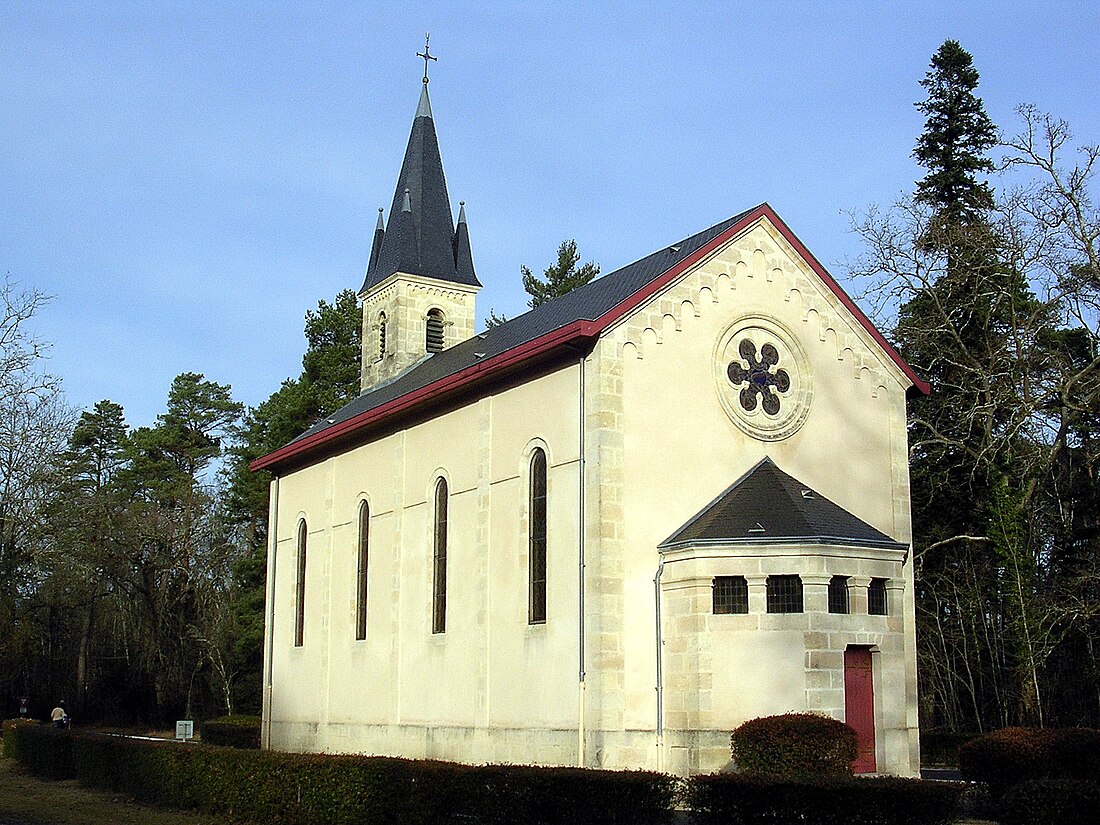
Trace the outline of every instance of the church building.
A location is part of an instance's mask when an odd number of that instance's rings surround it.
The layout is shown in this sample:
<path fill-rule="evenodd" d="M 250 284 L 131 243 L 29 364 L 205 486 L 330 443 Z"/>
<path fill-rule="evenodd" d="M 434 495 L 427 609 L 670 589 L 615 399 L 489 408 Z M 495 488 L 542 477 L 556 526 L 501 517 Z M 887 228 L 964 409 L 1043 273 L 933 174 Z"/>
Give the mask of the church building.
<path fill-rule="evenodd" d="M 919 765 L 906 402 L 929 389 L 767 203 L 755 206 L 681 239 L 653 238 L 655 252 L 485 332 L 476 332 L 475 298 L 480 288 L 464 206 L 454 222 L 425 78 L 388 219 L 380 213 L 362 289 L 362 395 L 252 467 L 272 471 L 265 642 L 263 744 L 276 750 L 391 755 L 469 762 L 654 769 L 684 775 L 715 770 L 728 763 L 730 732 L 744 721 L 764 715 L 811 711 L 849 722 L 859 733 L 858 771 L 915 775 Z"/>

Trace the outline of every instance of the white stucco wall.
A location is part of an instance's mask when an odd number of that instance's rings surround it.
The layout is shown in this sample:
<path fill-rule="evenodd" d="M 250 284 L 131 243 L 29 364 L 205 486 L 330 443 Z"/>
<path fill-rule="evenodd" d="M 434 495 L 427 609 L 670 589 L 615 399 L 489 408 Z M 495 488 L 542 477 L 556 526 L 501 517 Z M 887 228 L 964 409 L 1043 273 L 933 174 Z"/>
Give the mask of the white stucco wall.
<path fill-rule="evenodd" d="M 600 344 L 622 353 L 623 613 L 631 618 L 624 645 L 625 728 L 653 728 L 657 713 L 654 580 L 660 557 L 657 545 L 767 455 L 783 470 L 899 542 L 910 541 L 905 402 L 906 379 L 834 295 L 770 224 L 763 220 L 619 324 Z M 738 561 L 721 552 L 693 572 L 666 570 L 662 581 L 680 598 L 667 598 L 662 623 L 665 634 L 665 767 L 681 772 L 715 769 L 728 761 L 728 732 L 754 716 L 804 709 L 844 716 L 842 656 L 845 645 L 874 645 L 883 671 L 875 690 L 881 697 L 880 750 L 880 768 L 897 774 L 916 771 L 915 665 L 912 631 L 912 571 L 901 552 L 802 549 L 783 559 L 790 550 L 762 548 Z M 781 440 L 763 441 L 740 429 L 720 402 L 715 375 L 716 343 L 745 318 L 775 323 L 800 343 L 813 388 L 805 420 L 797 431 Z M 762 597 L 764 580 L 768 573 L 815 576 L 819 609 L 793 616 L 711 617 L 710 585 L 714 575 L 748 575 Z M 872 617 L 864 615 L 828 616 L 823 599 L 828 577 L 847 574 L 864 589 L 871 576 L 891 579 L 894 616 Z M 668 566 L 696 554 L 671 554 Z M 820 660 L 830 662 L 827 674 L 815 674 Z"/>
<path fill-rule="evenodd" d="M 290 474 L 280 480 L 275 568 L 270 746 L 281 749 L 381 753 L 462 758 L 464 747 L 474 761 L 571 762 L 574 749 L 577 695 L 578 378 L 576 366 L 567 367 Z M 527 539 L 528 461 L 535 444 L 547 451 L 548 467 L 548 617 L 545 625 L 528 625 Z M 440 475 L 449 483 L 447 632 L 431 633 L 433 488 Z M 355 641 L 357 514 L 362 499 L 370 502 L 371 514 L 367 639 Z M 293 647 L 297 524 L 304 516 L 309 528 L 304 645 Z M 545 756 L 525 750 L 521 741 L 491 732 L 533 726 L 552 744 Z"/>
<path fill-rule="evenodd" d="M 843 715 L 843 676 L 836 663 L 848 643 L 875 647 L 876 689 L 880 695 L 880 768 L 899 774 L 916 770 L 916 693 L 911 561 L 894 554 L 813 548 L 775 560 L 771 549 L 668 555 L 662 581 L 664 731 L 657 732 L 657 641 L 654 579 L 661 557 L 657 545 L 766 455 L 781 468 L 901 543 L 910 538 L 904 376 L 773 227 L 762 220 L 605 332 L 582 365 L 573 363 L 284 476 L 278 484 L 268 720 L 271 748 L 396 754 L 465 760 L 657 768 L 684 773 L 713 769 L 725 761 L 731 727 L 752 716 L 803 709 Z M 787 330 L 801 349 L 813 390 L 801 428 L 781 440 L 760 441 L 738 425 L 721 403 L 715 379 L 716 347 L 733 324 L 748 316 L 763 317 Z M 545 625 L 527 624 L 527 466 L 533 445 L 548 451 L 548 616 Z M 440 474 L 450 486 L 447 633 L 430 633 L 432 488 Z M 826 614 L 823 587 L 832 573 L 851 576 L 862 588 L 872 575 L 891 579 L 892 616 L 868 617 L 853 587 L 853 616 Z M 357 510 L 364 497 L 372 507 L 368 639 L 354 640 Z M 807 612 L 784 616 L 763 614 L 763 580 L 768 572 L 801 573 L 807 582 Z M 710 580 L 724 574 L 750 574 L 750 616 L 710 616 Z M 296 532 L 302 516 L 309 526 L 305 642 L 293 647 Z M 577 570 L 584 520 L 584 691 L 578 685 L 579 607 Z M 580 456 L 587 480 L 581 512 Z"/>

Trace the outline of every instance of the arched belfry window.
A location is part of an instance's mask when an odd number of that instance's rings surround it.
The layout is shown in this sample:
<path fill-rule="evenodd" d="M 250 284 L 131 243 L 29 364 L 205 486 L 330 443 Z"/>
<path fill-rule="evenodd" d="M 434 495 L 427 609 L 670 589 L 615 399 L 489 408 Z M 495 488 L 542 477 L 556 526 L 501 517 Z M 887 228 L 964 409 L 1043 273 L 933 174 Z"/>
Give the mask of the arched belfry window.
<path fill-rule="evenodd" d="M 366 501 L 362 501 L 359 508 L 358 541 L 357 555 L 358 559 L 356 585 L 356 628 L 355 639 L 360 640 L 366 639 L 367 623 L 368 565 L 369 535 L 369 523 L 370 517 L 369 506 Z"/>
<path fill-rule="evenodd" d="M 446 629 L 447 546 L 448 488 L 446 480 L 442 477 L 437 480 L 435 487 L 433 545 L 433 580 L 432 633 L 444 633 Z"/>
<path fill-rule="evenodd" d="M 442 311 L 438 309 L 432 309 L 428 311 L 426 318 L 426 351 L 430 353 L 439 352 L 444 348 L 444 317 Z"/>
<path fill-rule="evenodd" d="M 384 312 L 379 314 L 378 333 L 379 338 L 378 339 L 379 346 L 378 357 L 380 359 L 384 358 L 386 350 L 386 333 L 387 319 Z"/>
<path fill-rule="evenodd" d="M 304 637 L 306 562 L 307 528 L 306 521 L 302 519 L 298 523 L 297 544 L 297 566 L 295 596 L 295 612 L 294 645 L 299 648 L 303 645 Z"/>
<path fill-rule="evenodd" d="M 545 452 L 540 448 L 535 448 L 530 463 L 529 494 L 530 498 L 529 515 L 529 624 L 545 623 L 547 612 L 547 466 Z"/>

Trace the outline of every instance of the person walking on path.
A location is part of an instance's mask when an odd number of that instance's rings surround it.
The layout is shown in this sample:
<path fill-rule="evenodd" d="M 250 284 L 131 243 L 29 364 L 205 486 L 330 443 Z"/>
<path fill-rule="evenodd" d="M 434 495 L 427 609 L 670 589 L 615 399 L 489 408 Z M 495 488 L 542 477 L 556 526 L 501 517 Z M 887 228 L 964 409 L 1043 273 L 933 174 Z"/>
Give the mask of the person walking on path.
<path fill-rule="evenodd" d="M 60 729 L 66 727 L 68 719 L 64 706 L 64 702 L 62 700 L 53 710 L 51 713 L 51 719 L 54 728 Z"/>

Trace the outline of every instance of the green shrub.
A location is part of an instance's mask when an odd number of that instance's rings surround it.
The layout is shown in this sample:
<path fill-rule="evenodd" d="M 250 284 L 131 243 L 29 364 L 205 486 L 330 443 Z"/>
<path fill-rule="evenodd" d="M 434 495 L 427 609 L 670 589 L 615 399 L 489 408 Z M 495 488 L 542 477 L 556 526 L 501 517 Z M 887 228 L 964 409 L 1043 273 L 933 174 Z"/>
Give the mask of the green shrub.
<path fill-rule="evenodd" d="M 997 806 L 997 816 L 1002 825 L 1091 825 L 1096 822 L 1100 808 L 1100 784 L 1072 779 L 1037 779 L 1020 783 L 1007 791 Z"/>
<path fill-rule="evenodd" d="M 3 720 L 0 730 L 2 730 L 3 738 L 3 755 L 8 758 L 19 759 L 19 745 L 13 729 L 19 726 L 39 726 L 39 721 L 20 717 L 11 719 Z"/>
<path fill-rule="evenodd" d="M 960 733 L 948 731 L 925 731 L 921 730 L 920 737 L 921 764 L 925 766 L 944 767 L 957 767 L 959 763 L 959 748 L 981 735 L 973 733 Z"/>
<path fill-rule="evenodd" d="M 474 821 L 488 825 L 521 822 L 533 825 L 605 825 L 655 825 L 666 822 L 677 790 L 677 779 L 663 774 L 512 766 L 469 766 L 443 762 L 377 757 L 290 754 L 172 742 L 152 742 L 84 732 L 77 733 L 34 727 L 22 742 L 22 760 L 33 772 L 63 778 L 64 771 L 52 768 L 56 743 L 69 742 L 67 771 L 86 786 L 128 794 L 140 801 L 163 806 L 191 809 L 274 825 L 352 825 L 414 825 Z"/>
<path fill-rule="evenodd" d="M 201 734 L 203 742 L 207 744 L 249 749 L 256 749 L 260 748 L 261 725 L 261 718 L 256 716 L 224 716 L 217 719 L 204 722 L 201 727 Z"/>
<path fill-rule="evenodd" d="M 851 775 L 851 764 L 857 754 L 857 735 L 851 727 L 835 719 L 814 714 L 796 713 L 754 719 L 744 723 L 734 731 L 731 737 L 732 755 L 739 772 L 751 776 L 792 780 L 846 777 Z"/>
<path fill-rule="evenodd" d="M 713 774 L 694 778 L 691 783 L 690 802 L 700 825 L 755 825 L 759 823 L 800 823 L 806 825 L 947 825 L 956 819 L 961 788 L 959 784 L 895 778 L 854 778 L 801 782 L 769 779 L 732 774 Z"/>

